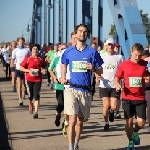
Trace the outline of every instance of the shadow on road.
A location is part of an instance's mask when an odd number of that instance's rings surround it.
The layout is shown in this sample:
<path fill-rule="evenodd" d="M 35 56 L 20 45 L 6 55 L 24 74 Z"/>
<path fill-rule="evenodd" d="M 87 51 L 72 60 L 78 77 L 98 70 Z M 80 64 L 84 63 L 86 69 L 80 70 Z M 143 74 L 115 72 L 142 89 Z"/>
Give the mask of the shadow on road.
<path fill-rule="evenodd" d="M 8 132 L 7 128 L 8 130 L 8 125 L 6 119 L 5 118 L 5 114 L 3 108 L 3 103 L 1 97 L 1 93 L 0 95 L 0 150 L 11 150 L 10 145 L 11 147 L 11 143 L 10 140 L 8 136 L 9 136 Z"/>

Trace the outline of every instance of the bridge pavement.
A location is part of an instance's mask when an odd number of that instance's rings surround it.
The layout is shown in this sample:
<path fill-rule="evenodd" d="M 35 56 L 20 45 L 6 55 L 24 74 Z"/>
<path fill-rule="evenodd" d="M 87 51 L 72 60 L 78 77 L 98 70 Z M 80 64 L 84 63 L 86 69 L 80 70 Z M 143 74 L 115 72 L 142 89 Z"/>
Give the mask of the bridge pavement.
<path fill-rule="evenodd" d="M 39 111 L 39 119 L 33 119 L 33 117 L 28 111 L 28 104 L 27 95 L 23 107 L 18 106 L 18 102 L 17 93 L 12 92 L 12 87 L 10 81 L 4 78 L 4 73 L 2 70 L 2 66 L 0 66 L 0 88 L 2 100 L 4 107 L 5 115 L 8 123 L 7 128 L 9 133 L 8 138 L 9 144 L 13 150 L 68 150 L 68 145 L 67 138 L 64 138 L 61 133 L 61 127 L 56 127 L 54 123 L 55 117 L 55 110 L 56 104 L 55 93 L 46 86 L 46 80 L 44 79 L 42 84 L 41 97 L 41 103 Z M 103 132 L 103 126 L 104 124 L 102 112 L 102 101 L 100 101 L 98 94 L 98 87 L 97 91 L 94 97 L 94 101 L 92 103 L 91 116 L 88 122 L 84 123 L 84 127 L 83 131 L 79 145 L 81 150 L 125 150 L 128 143 L 124 130 L 125 124 L 125 120 L 123 119 L 116 120 L 110 124 L 110 132 Z M 141 145 L 137 146 L 136 150 L 150 150 L 150 134 L 147 133 L 147 128 L 148 124 L 146 124 L 146 127 L 140 131 Z M 2 137 L 6 137 L 3 132 L 0 132 Z M 121 113 L 123 117 L 122 108 Z M 4 133 L 7 134 L 7 132 Z"/>

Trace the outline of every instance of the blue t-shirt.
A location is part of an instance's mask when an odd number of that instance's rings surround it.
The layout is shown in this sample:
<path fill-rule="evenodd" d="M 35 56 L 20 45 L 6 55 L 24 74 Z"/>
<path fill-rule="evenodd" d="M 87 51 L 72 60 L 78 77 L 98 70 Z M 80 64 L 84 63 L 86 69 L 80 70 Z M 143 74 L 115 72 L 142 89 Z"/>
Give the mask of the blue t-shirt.
<path fill-rule="evenodd" d="M 77 50 L 76 46 L 72 46 L 68 48 L 67 48 L 63 54 L 61 59 L 61 63 L 64 64 L 69 65 L 70 77 L 70 81 L 73 85 L 74 84 L 85 86 L 90 86 L 92 85 L 93 77 L 93 73 L 92 71 L 87 69 L 86 66 L 87 63 L 91 63 L 95 69 L 96 69 L 102 65 L 103 63 L 103 61 L 98 52 L 93 48 L 87 45 L 85 49 L 81 51 Z M 89 90 L 83 90 L 82 88 L 78 88 L 78 90 L 80 90 L 84 92 L 86 92 Z"/>

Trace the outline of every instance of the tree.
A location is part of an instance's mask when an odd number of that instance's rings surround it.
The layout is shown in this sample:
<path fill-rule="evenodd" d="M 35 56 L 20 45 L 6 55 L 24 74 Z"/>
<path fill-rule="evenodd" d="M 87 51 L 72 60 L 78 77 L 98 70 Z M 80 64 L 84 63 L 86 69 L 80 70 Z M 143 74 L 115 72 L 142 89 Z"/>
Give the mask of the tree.
<path fill-rule="evenodd" d="M 140 14 L 142 18 L 143 24 L 145 28 L 146 32 L 146 36 L 149 44 L 150 42 L 150 31 L 149 33 L 150 27 L 150 18 L 148 18 L 148 14 L 146 13 L 147 14 L 143 14 L 143 10 L 140 10 Z"/>
<path fill-rule="evenodd" d="M 111 36 L 112 36 L 113 39 L 116 39 L 116 28 L 115 24 L 112 24 L 111 27 L 109 34 Z"/>
<path fill-rule="evenodd" d="M 145 26 L 147 41 L 148 39 L 148 43 L 150 43 L 150 18 L 148 18 L 148 14 L 143 14 L 143 10 L 140 10 L 140 14 L 142 18 L 143 24 Z M 116 38 L 116 28 L 115 24 L 112 24 L 110 30 L 109 35 L 113 37 L 115 40 Z"/>

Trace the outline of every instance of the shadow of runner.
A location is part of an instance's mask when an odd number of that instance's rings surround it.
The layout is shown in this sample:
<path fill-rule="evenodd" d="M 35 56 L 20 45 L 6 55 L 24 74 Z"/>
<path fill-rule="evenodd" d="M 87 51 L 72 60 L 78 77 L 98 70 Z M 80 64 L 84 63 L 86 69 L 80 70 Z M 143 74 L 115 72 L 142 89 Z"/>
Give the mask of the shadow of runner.
<path fill-rule="evenodd" d="M 1 97 L 1 93 L 0 96 L 0 150 L 11 150 L 11 146 L 10 148 L 11 144 L 10 146 L 11 142 L 8 140 L 11 140 L 7 137 L 9 136 L 8 133 L 8 126 L 7 121 L 5 117 L 5 113 L 3 109 L 3 103 Z"/>

